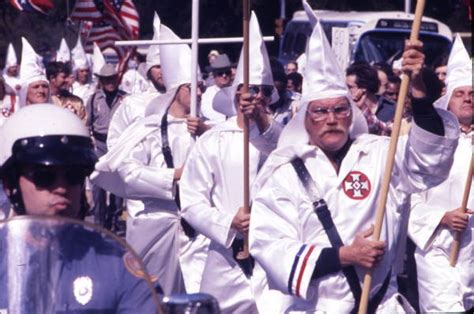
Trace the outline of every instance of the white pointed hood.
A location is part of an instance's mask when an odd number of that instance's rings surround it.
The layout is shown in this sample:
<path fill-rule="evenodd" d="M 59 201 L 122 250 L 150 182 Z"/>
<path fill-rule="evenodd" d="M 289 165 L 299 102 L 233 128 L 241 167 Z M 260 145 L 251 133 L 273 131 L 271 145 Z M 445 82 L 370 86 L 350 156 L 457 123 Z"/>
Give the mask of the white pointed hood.
<path fill-rule="evenodd" d="M 446 94 L 439 98 L 434 104 L 435 107 L 446 110 L 447 108 L 453 92 L 456 88 L 464 86 L 472 86 L 472 65 L 471 60 L 459 34 L 457 34 L 447 64 L 447 74 L 445 82 L 446 84 Z"/>
<path fill-rule="evenodd" d="M 98 45 L 94 41 L 93 45 L 92 64 L 92 66 L 93 74 L 98 75 L 100 71 L 101 68 L 106 64 L 105 59 Z"/>
<path fill-rule="evenodd" d="M 146 69 L 145 73 L 147 73 L 150 69 L 152 67 L 156 65 L 160 65 L 161 64 L 160 59 L 160 49 L 159 45 L 150 45 L 147 53 L 146 60 Z M 153 40 L 158 40 L 160 37 L 161 22 L 159 17 L 156 12 L 155 12 L 153 24 L 154 33 L 153 38 Z"/>
<path fill-rule="evenodd" d="M 28 87 L 31 83 L 38 81 L 44 81 L 49 83 L 46 76 L 44 67 L 42 62 L 42 58 L 35 52 L 33 48 L 27 40 L 22 36 L 22 52 L 20 72 L 21 88 L 19 94 L 20 101 L 20 105 L 23 106 L 26 104 L 26 95 Z"/>
<path fill-rule="evenodd" d="M 61 41 L 59 49 L 57 52 L 56 59 L 57 62 L 62 62 L 67 63 L 65 62 L 70 62 L 71 60 L 70 50 L 64 38 L 62 38 Z"/>
<path fill-rule="evenodd" d="M 42 62 L 42 58 L 35 52 L 33 48 L 26 39 L 22 36 L 22 55 L 20 71 L 20 78 L 23 83 L 29 84 L 33 82 L 42 80 L 44 81 L 48 81 L 46 77 L 45 72 L 44 66 Z"/>
<path fill-rule="evenodd" d="M 166 93 L 159 96 L 149 104 L 144 115 L 158 114 L 163 112 L 163 106 L 168 107 L 173 99 L 180 85 L 191 83 L 192 56 L 191 49 L 187 44 L 169 44 L 165 45 L 160 45 L 161 72 L 166 89 Z M 164 25 L 161 24 L 159 40 L 180 40 L 180 38 L 170 29 Z M 200 78 L 200 72 L 198 67 L 198 81 Z"/>
<path fill-rule="evenodd" d="M 314 29 L 318 21 L 318 19 L 316 15 L 311 7 L 306 0 L 302 0 L 302 4 L 305 12 L 307 14 L 308 20 L 312 28 Z"/>
<path fill-rule="evenodd" d="M 79 69 L 85 69 L 90 67 L 90 65 L 86 56 L 86 54 L 81 41 L 81 37 L 79 35 L 78 38 L 77 42 L 75 46 L 72 50 L 71 52 L 73 67 L 73 71 L 77 71 Z"/>
<path fill-rule="evenodd" d="M 309 136 L 305 128 L 305 119 L 308 103 L 314 100 L 342 97 L 346 97 L 351 104 L 353 120 L 350 133 L 352 139 L 363 133 L 367 133 L 368 129 L 366 121 L 361 112 L 353 102 L 351 98 L 345 82 L 345 78 L 322 28 L 317 18 L 316 24 L 314 27 L 306 49 L 306 66 L 303 75 L 306 83 L 302 93 L 301 106 L 295 117 L 290 121 L 281 134 L 278 145 L 278 147 L 307 144 L 309 141 Z"/>
<path fill-rule="evenodd" d="M 11 42 L 8 46 L 5 64 L 5 69 L 13 66 L 18 65 L 18 62 L 16 54 L 13 46 Z"/>
<path fill-rule="evenodd" d="M 274 82 L 266 46 L 260 29 L 257 17 L 252 10 L 249 25 L 249 85 L 269 85 L 273 86 Z M 234 99 L 238 86 L 243 83 L 243 50 L 242 48 L 233 84 L 229 87 L 223 88 L 215 95 L 213 102 L 213 109 L 229 117 L 237 114 L 234 102 Z M 279 98 L 276 88 L 274 88 L 270 103 L 278 102 Z"/>

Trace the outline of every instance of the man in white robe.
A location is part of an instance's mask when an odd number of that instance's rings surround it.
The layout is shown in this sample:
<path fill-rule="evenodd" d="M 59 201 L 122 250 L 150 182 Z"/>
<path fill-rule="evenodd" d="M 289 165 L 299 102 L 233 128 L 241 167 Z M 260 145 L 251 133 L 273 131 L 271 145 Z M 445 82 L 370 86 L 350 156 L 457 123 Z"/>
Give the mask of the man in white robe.
<path fill-rule="evenodd" d="M 204 130 L 202 121 L 188 118 L 190 107 L 190 85 L 191 51 L 187 45 L 169 45 L 160 47 L 164 82 L 168 91 L 150 102 L 145 111 L 145 118 L 139 119 L 127 127 L 110 150 L 108 154 L 101 158 L 96 168 L 97 172 L 91 177 L 93 182 L 125 198 L 143 201 L 144 207 L 142 211 L 132 213 L 131 221 L 127 225 L 127 240 L 143 259 L 149 272 L 157 277 L 165 295 L 185 292 L 185 288 L 179 258 L 195 241 L 191 241 L 183 232 L 177 198 L 177 187 L 188 152 L 192 144 L 192 135 L 198 135 Z M 160 37 L 164 40 L 180 40 L 169 28 L 162 25 Z M 201 92 L 198 88 L 197 97 L 201 97 Z M 189 265 L 190 268 L 200 268 L 195 265 Z"/>
<path fill-rule="evenodd" d="M 87 58 L 87 56 L 81 42 L 81 37 L 79 36 L 75 47 L 71 50 L 73 71 L 76 77 L 72 85 L 72 93 L 76 95 L 82 99 L 85 105 L 96 90 L 96 84 L 92 82 L 91 74 L 91 69 L 92 67 Z"/>
<path fill-rule="evenodd" d="M 369 311 L 392 313 L 413 310 L 397 293 L 396 272 L 390 269 L 397 259 L 398 237 L 402 219 L 407 213 L 399 208 L 409 194 L 438 184 L 445 179 L 452 161 L 450 156 L 456 147 L 459 132 L 456 121 L 450 113 L 443 111 L 436 112 L 425 96 L 419 73 L 425 56 L 420 52 L 421 42 L 409 43 L 404 54 L 406 60 L 404 70 L 412 75 L 413 104 L 415 120 L 410 136 L 399 141 L 380 241 L 370 240 L 378 197 L 381 187 L 389 143 L 389 138 L 356 133 L 356 106 L 351 103 L 341 70 L 337 69 L 337 61 L 318 22 L 313 31 L 306 53 L 307 59 L 304 78 L 308 87 L 303 92 L 301 109 L 282 132 L 278 147 L 270 156 L 260 172 L 255 185 L 250 226 L 250 252 L 266 272 L 269 288 L 278 290 L 293 297 L 293 301 L 279 311 L 349 312 L 357 307 L 355 296 L 360 293 L 363 276 L 368 268 L 372 268 L 372 283 L 370 295 Z M 311 194 L 306 190 L 291 162 L 298 157 L 316 184 Z M 340 239 L 332 246 L 324 227 L 327 223 L 329 230 L 337 229 Z M 322 223 L 315 212 L 317 208 L 324 215 Z"/>
<path fill-rule="evenodd" d="M 275 148 L 282 126 L 272 121 L 266 107 L 277 97 L 267 53 L 255 15 L 253 13 L 250 22 L 250 66 L 249 91 L 254 92 L 240 95 L 240 90 L 243 80 L 243 57 L 241 56 L 234 84 L 221 90 L 218 99 L 225 102 L 225 106 L 236 107 L 237 115 L 213 127 L 198 139 L 189 156 L 184 168 L 180 184 L 180 191 L 183 216 L 197 232 L 201 233 L 211 240 L 199 292 L 208 293 L 216 297 L 223 313 L 255 313 L 257 310 L 250 282 L 234 258 L 245 234 L 248 230 L 249 215 L 243 212 L 243 132 L 244 114 L 248 117 L 251 123 L 249 157 L 250 185 L 253 181 L 258 170 L 271 150 Z"/>
<path fill-rule="evenodd" d="M 473 235 L 474 221 L 472 217 L 474 206 L 474 186 L 471 186 L 466 214 L 459 211 L 461 204 L 472 156 L 472 124 L 473 116 L 472 99 L 473 95 L 472 86 L 472 64 L 469 56 L 462 43 L 461 39 L 458 35 L 453 46 L 448 63 L 446 83 L 448 92 L 436 102 L 435 106 L 448 110 L 455 114 L 459 121 L 461 128 L 461 134 L 458 147 L 454 155 L 454 161 L 447 180 L 428 191 L 412 195 L 412 208 L 409 221 L 409 235 L 416 245 L 415 254 L 417 273 L 420 310 L 424 312 L 472 312 L 474 305 L 474 267 L 473 258 L 474 254 Z M 459 256 L 455 267 L 450 267 L 449 260 L 455 232 L 461 232 Z"/>
<path fill-rule="evenodd" d="M 14 94 L 18 94 L 21 87 L 21 81 L 19 75 L 19 66 L 15 51 L 12 43 L 9 43 L 6 56 L 5 63 L 5 67 L 3 73 L 3 77 L 7 86 L 12 90 Z"/>

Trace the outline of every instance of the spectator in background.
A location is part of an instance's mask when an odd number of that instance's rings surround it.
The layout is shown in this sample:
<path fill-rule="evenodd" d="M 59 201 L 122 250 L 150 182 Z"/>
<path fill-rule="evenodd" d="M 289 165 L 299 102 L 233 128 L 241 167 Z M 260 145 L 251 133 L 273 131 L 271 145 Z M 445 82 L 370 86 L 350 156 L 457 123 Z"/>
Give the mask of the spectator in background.
<path fill-rule="evenodd" d="M 46 74 L 50 84 L 51 99 L 53 104 L 66 108 L 70 110 L 78 116 L 81 120 L 85 122 L 86 118 L 86 112 L 83 100 L 79 97 L 69 92 L 69 86 L 68 81 L 70 70 L 68 64 L 61 62 L 54 61 L 49 63 L 46 69 Z"/>
<path fill-rule="evenodd" d="M 388 77 L 385 91 L 383 94 L 384 97 L 396 103 L 398 98 L 399 90 L 400 92 L 401 79 L 397 76 L 392 75 Z"/>
<path fill-rule="evenodd" d="M 433 69 L 435 73 L 440 81 L 445 82 L 447 74 L 447 67 L 448 55 L 440 55 L 433 63 Z"/>
<path fill-rule="evenodd" d="M 302 87 L 303 77 L 300 73 L 296 72 L 294 72 L 287 75 L 287 89 L 293 93 L 294 94 L 299 94 L 301 97 Z"/>
<path fill-rule="evenodd" d="M 284 67 L 275 59 L 271 58 L 270 62 L 274 85 L 279 97 L 278 101 L 269 104 L 268 107 L 272 115 L 272 119 L 282 125 L 286 125 L 292 117 L 294 112 L 293 107 L 293 93 L 287 89 L 288 82 L 287 77 L 284 71 Z"/>
<path fill-rule="evenodd" d="M 298 63 L 296 61 L 292 60 L 286 65 L 286 74 L 291 74 L 289 73 L 297 72 L 298 70 Z"/>
<path fill-rule="evenodd" d="M 89 100 L 86 107 L 87 115 L 87 120 L 86 124 L 89 128 L 92 135 L 95 141 L 95 147 L 99 158 L 107 152 L 107 147 L 106 143 L 109 125 L 113 114 L 121 104 L 126 93 L 119 89 L 118 74 L 113 64 L 105 64 L 100 70 L 98 75 L 101 88 L 94 93 Z M 113 220 L 117 218 L 121 210 L 123 200 L 111 194 L 107 207 L 106 195 L 106 191 L 94 185 L 92 189 L 94 204 L 95 223 L 101 225 L 110 230 L 112 227 Z"/>
<path fill-rule="evenodd" d="M 209 120 L 209 124 L 213 125 L 217 123 L 225 121 L 226 116 L 214 110 L 212 106 L 214 97 L 222 88 L 230 86 L 232 82 L 231 79 L 232 72 L 231 69 L 232 65 L 227 55 L 225 54 L 221 54 L 214 58 L 210 65 L 206 69 L 211 73 L 215 84 L 211 86 L 209 86 L 202 96 L 201 108 L 202 116 Z"/>
<path fill-rule="evenodd" d="M 363 62 L 355 63 L 348 67 L 346 71 L 346 82 L 352 96 L 353 100 L 361 110 L 365 117 L 369 128 L 369 133 L 380 135 L 390 135 L 391 131 L 391 122 L 395 113 L 395 108 L 394 103 L 387 99 L 376 94 L 378 92 L 380 85 L 380 81 L 376 70 L 367 63 Z"/>
<path fill-rule="evenodd" d="M 211 50 L 208 55 L 208 63 L 210 66 L 215 59 L 215 58 L 220 55 L 219 51 L 215 50 Z M 207 87 L 214 85 L 214 77 L 213 79 L 212 73 L 208 73 L 208 76 L 204 79 L 206 79 L 206 86 L 209 86 Z"/>
<path fill-rule="evenodd" d="M 373 67 L 377 70 L 377 74 L 380 82 L 379 91 L 375 94 L 379 95 L 383 95 L 385 91 L 388 81 L 388 77 L 392 75 L 393 75 L 393 73 L 392 69 L 388 64 L 380 62 L 373 65 Z"/>

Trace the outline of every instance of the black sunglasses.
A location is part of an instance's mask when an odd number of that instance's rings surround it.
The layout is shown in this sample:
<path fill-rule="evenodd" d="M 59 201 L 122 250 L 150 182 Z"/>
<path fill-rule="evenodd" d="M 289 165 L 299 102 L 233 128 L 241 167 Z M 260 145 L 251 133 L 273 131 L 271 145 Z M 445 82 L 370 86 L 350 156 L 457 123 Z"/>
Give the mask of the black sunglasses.
<path fill-rule="evenodd" d="M 81 168 L 65 167 L 32 166 L 33 167 L 22 172 L 22 176 L 23 175 L 33 182 L 37 187 L 42 188 L 49 188 L 53 186 L 53 185 L 61 175 L 69 185 L 78 185 L 83 184 L 88 172 Z"/>
<path fill-rule="evenodd" d="M 249 85 L 248 92 L 253 95 L 256 95 L 261 91 L 264 96 L 267 97 L 271 97 L 274 87 L 270 85 Z"/>
<path fill-rule="evenodd" d="M 228 70 L 224 71 L 218 71 L 214 72 L 214 75 L 218 77 L 225 76 L 223 75 L 230 76 L 231 74 L 231 70 Z"/>

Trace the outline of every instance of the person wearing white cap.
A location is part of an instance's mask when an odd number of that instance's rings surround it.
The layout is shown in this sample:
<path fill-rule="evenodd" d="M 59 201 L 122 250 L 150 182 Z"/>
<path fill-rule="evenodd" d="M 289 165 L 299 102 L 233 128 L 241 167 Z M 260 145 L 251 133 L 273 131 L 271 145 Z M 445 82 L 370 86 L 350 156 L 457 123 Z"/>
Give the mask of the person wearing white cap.
<path fill-rule="evenodd" d="M 187 265 L 180 265 L 179 257 L 195 243 L 200 249 L 205 239 L 198 235 L 191 241 L 186 237 L 180 223 L 179 200 L 177 185 L 180 181 L 183 166 L 192 143 L 192 134 L 200 135 L 203 130 L 203 123 L 198 123 L 196 118 L 189 123 L 190 102 L 191 64 L 191 50 L 188 45 L 160 45 L 160 54 L 163 77 L 167 92 L 153 99 L 148 105 L 145 112 L 145 118 L 139 119 L 126 128 L 107 154 L 101 158 L 92 177 L 92 182 L 127 199 L 141 200 L 144 204 L 144 210 L 138 211 L 129 209 L 126 234 L 127 241 L 143 258 L 146 266 L 150 273 L 157 276 L 165 295 L 189 291 L 187 282 L 185 289 L 183 277 L 189 281 L 195 271 L 200 278 L 199 266 L 205 256 L 194 254 L 187 257 Z M 180 40 L 169 28 L 162 24 L 160 38 L 164 40 Z M 198 88 L 197 95 L 199 100 L 202 92 Z M 183 275 L 186 266 L 190 269 L 188 273 Z M 188 232 L 189 238 L 195 236 Z"/>
<path fill-rule="evenodd" d="M 72 50 L 71 53 L 73 61 L 72 64 L 75 75 L 75 80 L 72 86 L 72 93 L 76 95 L 82 99 L 84 103 L 87 103 L 91 95 L 95 92 L 96 86 L 92 83 L 91 74 L 91 65 L 88 60 L 84 49 L 81 42 L 81 38 L 79 35 L 76 45 Z"/>
<path fill-rule="evenodd" d="M 20 70 L 21 88 L 19 94 L 20 107 L 37 103 L 46 103 L 50 98 L 49 82 L 46 77 L 45 70 L 40 56 L 36 54 L 33 48 L 27 40 L 22 36 L 22 59 Z"/>
<path fill-rule="evenodd" d="M 404 70 L 412 79 L 413 102 L 415 123 L 408 137 L 400 138 L 380 241 L 371 240 L 374 218 L 389 146 L 389 138 L 362 133 L 364 120 L 352 101 L 343 76 L 320 23 L 315 24 L 306 52 L 307 60 L 304 74 L 305 82 L 300 109 L 281 134 L 278 147 L 269 157 L 261 170 L 254 186 L 249 238 L 251 254 L 266 272 L 269 288 L 278 290 L 293 298 L 291 303 L 278 311 L 335 312 L 348 313 L 357 309 L 360 298 L 362 278 L 367 269 L 372 269 L 372 282 L 368 312 L 384 312 L 389 313 L 413 311 L 397 292 L 395 265 L 398 261 L 399 237 L 403 220 L 409 213 L 403 205 L 411 193 L 425 189 L 440 183 L 446 178 L 452 162 L 451 155 L 455 150 L 459 134 L 457 123 L 450 112 L 435 110 L 425 95 L 419 72 L 425 56 L 420 52 L 421 42 L 407 43 L 404 53 Z"/>
<path fill-rule="evenodd" d="M 419 301 L 421 312 L 472 312 L 474 305 L 474 281 L 473 254 L 474 250 L 473 239 L 474 220 L 472 216 L 474 207 L 474 186 L 471 186 L 470 197 L 467 206 L 467 214 L 459 212 L 467 174 L 472 154 L 472 129 L 473 113 L 472 100 L 473 96 L 472 85 L 472 63 L 459 35 L 457 35 L 447 64 L 447 93 L 436 102 L 434 106 L 451 111 L 458 119 L 461 129 L 461 136 L 454 157 L 453 165 L 450 170 L 448 179 L 439 185 L 425 192 L 412 195 L 411 202 L 412 209 L 410 215 L 408 232 L 410 237 L 416 243 L 415 256 L 417 269 Z M 459 257 L 455 267 L 450 267 L 449 258 L 455 232 L 461 232 Z"/>
<path fill-rule="evenodd" d="M 21 82 L 19 76 L 19 66 L 14 48 L 11 42 L 8 46 L 6 59 L 5 62 L 5 67 L 3 73 L 3 77 L 6 83 L 11 89 L 17 95 L 21 87 Z"/>
<path fill-rule="evenodd" d="M 221 310 L 225 313 L 255 313 L 257 310 L 252 289 L 249 269 L 237 262 L 235 256 L 242 248 L 244 234 L 248 231 L 249 215 L 243 211 L 243 128 L 244 114 L 250 119 L 250 183 L 252 183 L 258 170 L 271 150 L 276 146 L 281 127 L 278 123 L 273 122 L 267 112 L 267 106 L 279 96 L 274 87 L 270 64 L 256 16 L 252 11 L 250 22 L 249 53 L 251 57 L 249 67 L 249 93 L 243 94 L 239 93 L 243 83 L 243 51 L 240 57 L 235 80 L 232 86 L 221 89 L 214 98 L 228 113 L 231 118 L 213 127 L 197 140 L 185 164 L 180 184 L 182 215 L 197 232 L 201 233 L 211 240 L 199 292 L 212 294 L 218 300 Z"/>

